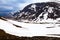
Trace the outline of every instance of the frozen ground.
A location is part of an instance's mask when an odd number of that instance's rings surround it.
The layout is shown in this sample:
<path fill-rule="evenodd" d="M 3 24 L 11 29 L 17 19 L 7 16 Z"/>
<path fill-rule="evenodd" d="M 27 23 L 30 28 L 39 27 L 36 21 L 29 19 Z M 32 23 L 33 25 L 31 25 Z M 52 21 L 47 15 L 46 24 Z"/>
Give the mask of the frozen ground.
<path fill-rule="evenodd" d="M 24 36 L 24 37 L 26 36 L 26 37 L 32 37 L 32 36 L 49 36 L 49 37 L 60 37 L 60 27 L 59 27 L 59 24 L 56 24 L 56 25 L 55 24 L 32 24 L 32 23 L 23 23 L 23 22 L 17 22 L 18 21 L 8 20 L 8 21 L 5 21 L 0 19 L 0 29 L 4 30 L 6 33 L 17 36 L 21 37 L 21 36 Z M 15 24 L 21 26 L 22 28 L 16 27 L 13 24 Z M 10 21 L 8 22 L 8 21 Z M 12 24 L 12 23 L 14 23 Z M 51 27 L 51 28 L 50 27 Z M 51 34 L 51 35 L 50 35 Z"/>

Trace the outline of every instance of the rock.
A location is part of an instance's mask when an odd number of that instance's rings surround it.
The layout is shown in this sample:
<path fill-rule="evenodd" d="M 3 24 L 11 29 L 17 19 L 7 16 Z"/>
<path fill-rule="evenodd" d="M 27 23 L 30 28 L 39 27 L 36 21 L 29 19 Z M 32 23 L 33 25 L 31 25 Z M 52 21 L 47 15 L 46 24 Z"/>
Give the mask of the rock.
<path fill-rule="evenodd" d="M 15 16 L 16 19 L 20 21 L 24 21 L 25 20 L 30 21 L 34 21 L 32 22 L 37 21 L 46 20 L 50 18 L 50 19 L 57 20 L 55 19 L 60 18 L 60 3 L 52 2 L 44 2 L 40 3 L 35 3 L 27 5 L 24 9 L 19 12 L 15 13 L 17 14 L 19 14 Z"/>

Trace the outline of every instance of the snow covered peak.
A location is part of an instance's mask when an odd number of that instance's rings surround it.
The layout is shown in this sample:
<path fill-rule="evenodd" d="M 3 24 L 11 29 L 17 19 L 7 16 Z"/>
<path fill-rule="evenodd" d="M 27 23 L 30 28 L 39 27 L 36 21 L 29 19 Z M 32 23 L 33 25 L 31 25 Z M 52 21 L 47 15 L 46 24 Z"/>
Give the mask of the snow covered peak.
<path fill-rule="evenodd" d="M 60 4 L 55 2 L 43 2 L 45 3 L 41 2 L 43 3 L 35 3 L 28 5 L 20 12 L 18 14 L 16 18 L 17 20 L 22 21 L 26 21 L 27 20 L 29 22 L 33 22 L 31 21 L 35 22 L 33 21 L 38 22 L 39 22 L 43 20 L 54 19 L 60 18 Z"/>

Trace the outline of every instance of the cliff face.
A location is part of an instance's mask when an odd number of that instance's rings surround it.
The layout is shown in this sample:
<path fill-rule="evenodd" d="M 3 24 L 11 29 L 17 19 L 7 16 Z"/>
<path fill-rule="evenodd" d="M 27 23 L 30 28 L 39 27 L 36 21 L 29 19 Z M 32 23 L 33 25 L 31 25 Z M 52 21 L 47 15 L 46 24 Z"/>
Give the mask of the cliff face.
<path fill-rule="evenodd" d="M 55 19 L 60 18 L 60 3 L 50 2 L 46 2 L 42 3 L 34 3 L 27 6 L 21 11 L 18 13 L 17 12 L 18 15 L 14 17 L 20 21 L 24 20 L 33 21 L 40 21 L 38 20 L 42 21 L 40 20 L 46 20 L 50 18 L 51 19 Z"/>

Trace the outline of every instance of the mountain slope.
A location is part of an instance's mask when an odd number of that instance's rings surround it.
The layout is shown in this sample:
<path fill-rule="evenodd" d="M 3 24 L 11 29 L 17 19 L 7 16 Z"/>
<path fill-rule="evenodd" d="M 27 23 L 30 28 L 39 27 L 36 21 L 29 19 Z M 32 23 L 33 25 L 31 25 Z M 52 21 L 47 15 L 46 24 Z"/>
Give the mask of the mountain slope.
<path fill-rule="evenodd" d="M 43 3 L 34 3 L 26 6 L 23 10 L 18 13 L 16 14 L 18 14 L 15 18 L 20 21 L 23 21 L 32 22 L 32 21 L 37 23 L 38 22 L 43 21 L 41 20 L 46 20 L 50 19 L 57 20 L 55 19 L 60 18 L 60 3 L 52 2 L 45 2 Z"/>

